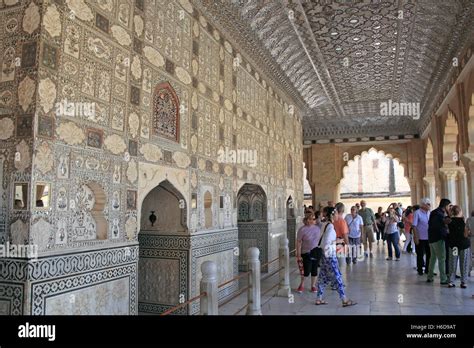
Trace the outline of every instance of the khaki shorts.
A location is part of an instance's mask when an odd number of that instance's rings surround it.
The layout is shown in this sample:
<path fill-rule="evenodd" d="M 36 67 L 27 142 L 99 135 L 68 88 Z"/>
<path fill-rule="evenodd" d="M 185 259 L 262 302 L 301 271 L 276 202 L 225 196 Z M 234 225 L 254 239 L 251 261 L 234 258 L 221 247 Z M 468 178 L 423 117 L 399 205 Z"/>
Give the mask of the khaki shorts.
<path fill-rule="evenodd" d="M 361 236 L 361 239 L 364 244 L 367 240 L 368 238 L 369 243 L 371 243 L 375 242 L 373 226 L 371 225 L 369 226 L 364 226 Z"/>

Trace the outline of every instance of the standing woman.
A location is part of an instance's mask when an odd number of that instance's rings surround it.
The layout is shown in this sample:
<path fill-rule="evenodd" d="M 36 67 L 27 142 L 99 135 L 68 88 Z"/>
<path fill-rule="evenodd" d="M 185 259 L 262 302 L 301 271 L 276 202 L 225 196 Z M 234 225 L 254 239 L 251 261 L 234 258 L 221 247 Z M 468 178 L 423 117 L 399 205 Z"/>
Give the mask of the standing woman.
<path fill-rule="evenodd" d="M 403 250 L 404 253 L 408 251 L 409 244 L 411 248 L 410 252 L 413 253 L 415 252 L 415 246 L 411 229 L 412 229 L 413 217 L 414 217 L 413 212 L 412 206 L 408 206 L 403 215 L 405 241 L 404 245 Z"/>
<path fill-rule="evenodd" d="M 384 216 L 385 218 L 385 214 L 382 210 L 384 209 L 382 207 L 378 207 L 378 211 L 375 214 L 377 229 L 376 233 L 377 245 L 379 244 L 379 240 L 382 239 L 382 243 L 383 245 L 384 237 L 384 233 L 385 221 Z"/>
<path fill-rule="evenodd" d="M 455 204 L 451 209 L 451 221 L 448 225 L 449 230 L 448 239 L 447 238 L 450 253 L 449 258 L 449 281 L 448 288 L 456 287 L 454 283 L 456 276 L 457 265 L 459 259 L 459 266 L 461 274 L 461 288 L 466 288 L 467 277 L 469 270 L 469 255 L 470 241 L 468 237 L 469 232 L 463 217 L 461 208 Z"/>
<path fill-rule="evenodd" d="M 335 209 L 330 206 L 327 211 L 326 222 L 323 224 L 320 241 L 318 243 L 323 250 L 323 254 L 320 263 L 321 267 L 318 279 L 318 287 L 316 305 L 323 305 L 328 303 L 323 300 L 324 289 L 327 285 L 333 282 L 336 284 L 337 288 L 343 307 L 351 306 L 357 303 L 347 298 L 345 293 L 343 280 L 338 265 L 336 254 L 336 232 L 333 224 Z"/>
<path fill-rule="evenodd" d="M 315 224 L 315 216 L 313 213 L 309 213 L 303 218 L 304 225 L 300 227 L 297 233 L 296 258 L 301 271 L 301 265 L 303 270 L 299 287 L 298 286 L 297 292 L 302 293 L 304 290 L 304 280 L 311 274 L 311 292 L 316 292 L 315 286 L 317 274 L 318 260 L 311 255 L 311 251 L 316 248 L 320 238 L 320 227 Z"/>
<path fill-rule="evenodd" d="M 393 206 L 390 206 L 388 212 L 388 216 L 384 231 L 386 238 L 388 250 L 388 256 L 387 261 L 391 261 L 393 258 L 392 244 L 395 249 L 396 262 L 400 260 L 400 254 L 399 241 L 400 237 L 398 225 L 399 219 L 398 215 L 397 215 Z"/>

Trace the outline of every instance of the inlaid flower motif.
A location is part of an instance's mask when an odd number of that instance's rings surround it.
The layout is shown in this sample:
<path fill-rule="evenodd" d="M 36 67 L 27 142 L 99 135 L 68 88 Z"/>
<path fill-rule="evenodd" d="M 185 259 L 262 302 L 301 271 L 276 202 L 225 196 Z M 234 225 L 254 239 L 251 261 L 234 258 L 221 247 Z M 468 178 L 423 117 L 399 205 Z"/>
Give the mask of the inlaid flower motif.
<path fill-rule="evenodd" d="M 144 56 L 148 59 L 148 61 L 157 67 L 161 67 L 164 66 L 165 62 L 163 56 L 155 49 L 151 47 L 147 46 L 143 47 L 143 52 Z"/>
<path fill-rule="evenodd" d="M 130 36 L 125 29 L 124 30 L 121 26 L 115 25 L 111 27 L 111 31 L 112 35 L 118 42 L 120 44 L 124 46 L 130 46 L 131 42 L 132 42 Z"/>
<path fill-rule="evenodd" d="M 54 159 L 52 151 L 48 143 L 43 142 L 37 149 L 36 157 L 35 158 L 36 168 L 44 174 L 45 174 L 52 170 L 52 169 L 54 165 Z"/>
<path fill-rule="evenodd" d="M 136 217 L 132 216 L 128 218 L 125 223 L 125 231 L 128 239 L 130 240 L 134 239 L 136 233 L 137 227 L 137 221 Z"/>
<path fill-rule="evenodd" d="M 192 14 L 193 12 L 193 6 L 192 6 L 190 1 L 188 0 L 179 0 L 180 5 L 189 13 Z"/>
<path fill-rule="evenodd" d="M 22 24 L 23 26 L 23 30 L 29 34 L 31 34 L 39 27 L 40 21 L 40 15 L 38 6 L 33 2 L 31 2 L 25 11 Z"/>
<path fill-rule="evenodd" d="M 140 59 L 139 60 L 138 56 L 134 56 L 132 60 L 131 69 L 132 74 L 135 79 L 139 80 L 141 77 L 142 73 L 142 69 Z"/>
<path fill-rule="evenodd" d="M 132 112 L 129 116 L 129 131 L 133 138 L 136 138 L 138 134 L 139 128 L 139 116 L 134 112 Z"/>
<path fill-rule="evenodd" d="M 135 15 L 134 18 L 134 26 L 136 35 L 140 37 L 142 35 L 144 27 L 144 23 L 142 17 L 138 15 Z"/>
<path fill-rule="evenodd" d="M 162 153 L 161 149 L 157 146 L 149 143 L 145 143 L 147 144 L 143 144 L 140 148 L 140 153 L 143 154 L 144 158 L 148 161 L 155 162 L 159 161 L 162 157 Z"/>
<path fill-rule="evenodd" d="M 59 36 L 61 33 L 61 25 L 60 14 L 57 8 L 53 3 L 52 5 L 48 6 L 45 13 L 43 17 L 43 23 L 44 27 L 49 34 L 53 37 Z"/>
<path fill-rule="evenodd" d="M 73 122 L 66 122 L 60 124 L 56 131 L 60 139 L 70 145 L 77 145 L 82 143 L 85 139 L 85 135 L 82 129 Z"/>
<path fill-rule="evenodd" d="M 98 2 L 99 7 L 104 10 L 110 12 L 112 12 L 114 4 L 113 5 L 113 0 L 97 0 Z"/>
<path fill-rule="evenodd" d="M 172 157 L 178 167 L 183 168 L 187 168 L 190 164 L 191 161 L 190 160 L 189 156 L 182 152 L 175 152 Z"/>
<path fill-rule="evenodd" d="M 126 145 L 123 139 L 123 138 L 118 135 L 114 134 L 108 136 L 107 137 L 104 142 L 105 147 L 112 153 L 116 155 L 124 152 L 126 148 Z"/>
<path fill-rule="evenodd" d="M 184 69 L 180 67 L 177 67 L 175 70 L 176 75 L 180 81 L 186 84 L 191 84 L 192 80 L 191 77 L 188 72 Z"/>
<path fill-rule="evenodd" d="M 14 131 L 14 123 L 12 119 L 7 117 L 0 119 L 0 140 L 4 140 L 8 139 L 13 135 Z"/>
<path fill-rule="evenodd" d="M 24 141 L 26 140 L 22 140 L 16 147 L 16 151 L 20 154 L 20 159 L 19 161 L 15 160 L 14 163 L 15 167 L 18 171 L 22 172 L 28 168 L 30 166 L 31 162 L 31 156 L 30 149 L 29 145 Z"/>
<path fill-rule="evenodd" d="M 52 109 L 56 98 L 56 86 L 52 80 L 49 77 L 40 81 L 38 90 L 39 94 L 39 102 L 42 107 L 44 112 L 47 113 Z"/>
<path fill-rule="evenodd" d="M 71 14 L 80 19 L 84 21 L 91 21 L 94 17 L 94 16 L 91 10 L 84 0 L 66 0 L 66 2 L 68 6 L 71 11 Z"/>
<path fill-rule="evenodd" d="M 18 88 L 18 102 L 22 109 L 26 112 L 31 103 L 32 103 L 35 91 L 35 82 L 28 76 L 27 76 L 19 83 Z"/>
<path fill-rule="evenodd" d="M 197 181 L 198 181 L 196 172 L 194 170 L 191 175 L 191 177 L 190 181 L 193 188 L 196 188 L 197 186 Z"/>
<path fill-rule="evenodd" d="M 136 161 L 132 159 L 128 164 L 127 170 L 126 173 L 128 181 L 133 184 L 134 183 L 135 183 L 138 177 L 138 174 L 137 165 Z"/>

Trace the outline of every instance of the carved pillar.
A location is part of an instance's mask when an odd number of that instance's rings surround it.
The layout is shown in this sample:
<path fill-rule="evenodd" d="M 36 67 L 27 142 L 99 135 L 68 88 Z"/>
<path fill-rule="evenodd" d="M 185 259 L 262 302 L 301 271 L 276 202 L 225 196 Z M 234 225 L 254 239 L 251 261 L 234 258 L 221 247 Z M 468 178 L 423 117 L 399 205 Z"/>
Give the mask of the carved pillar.
<path fill-rule="evenodd" d="M 467 174 L 465 169 L 461 167 L 460 167 L 458 172 L 459 186 L 459 192 L 460 196 L 459 199 L 459 203 L 462 209 L 464 216 L 467 217 L 469 216 L 469 204 L 468 189 Z"/>
<path fill-rule="evenodd" d="M 433 207 L 436 203 L 436 188 L 435 177 L 433 176 L 428 176 L 423 179 L 425 183 L 426 192 L 425 196 L 427 196 L 430 200 Z"/>
<path fill-rule="evenodd" d="M 474 209 L 474 153 L 468 152 L 463 155 L 468 161 L 464 162 L 467 169 L 466 173 L 467 195 L 469 204 L 468 205 L 469 212 L 471 211 L 470 210 Z"/>
<path fill-rule="evenodd" d="M 452 204 L 457 204 L 458 202 L 457 191 L 457 181 L 458 169 L 460 169 L 456 167 L 454 168 L 440 168 L 440 170 L 444 177 L 445 181 L 445 194 L 443 198 L 448 198 L 451 200 Z"/>

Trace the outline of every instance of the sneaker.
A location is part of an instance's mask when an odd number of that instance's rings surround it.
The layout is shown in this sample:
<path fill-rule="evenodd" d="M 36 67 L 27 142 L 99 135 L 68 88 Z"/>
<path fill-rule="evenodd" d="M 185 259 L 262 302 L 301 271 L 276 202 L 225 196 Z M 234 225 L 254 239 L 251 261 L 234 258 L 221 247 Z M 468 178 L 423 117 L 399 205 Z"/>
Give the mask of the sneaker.
<path fill-rule="evenodd" d="M 316 293 L 317 292 L 317 288 L 316 287 L 312 287 L 311 290 L 312 293 Z"/>
<path fill-rule="evenodd" d="M 392 258 L 388 257 L 385 259 L 388 261 L 392 261 Z"/>
<path fill-rule="evenodd" d="M 427 282 L 429 283 L 433 282 L 433 279 L 427 279 L 426 283 Z"/>
<path fill-rule="evenodd" d="M 351 262 L 354 264 L 358 263 L 357 262 L 357 260 L 355 259 Z"/>
<path fill-rule="evenodd" d="M 300 285 L 296 291 L 299 293 L 303 293 L 304 291 L 304 286 L 302 285 Z"/>
<path fill-rule="evenodd" d="M 400 258 L 396 258 L 396 261 L 400 261 Z"/>
<path fill-rule="evenodd" d="M 419 273 L 417 274 L 422 276 L 423 274 L 423 272 L 417 272 Z"/>

